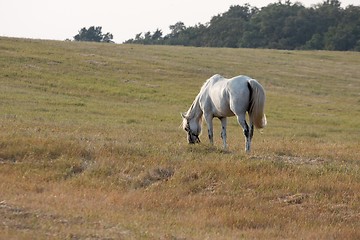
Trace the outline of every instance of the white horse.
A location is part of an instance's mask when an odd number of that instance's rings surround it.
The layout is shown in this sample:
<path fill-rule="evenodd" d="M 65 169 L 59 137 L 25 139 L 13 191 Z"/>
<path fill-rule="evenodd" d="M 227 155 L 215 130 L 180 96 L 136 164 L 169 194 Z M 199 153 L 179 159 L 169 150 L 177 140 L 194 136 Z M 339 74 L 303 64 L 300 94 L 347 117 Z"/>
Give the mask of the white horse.
<path fill-rule="evenodd" d="M 246 140 L 245 147 L 245 151 L 249 153 L 253 134 L 254 124 L 256 128 L 263 128 L 267 123 L 266 117 L 264 113 L 265 97 L 265 93 L 263 88 L 256 80 L 246 76 L 239 76 L 229 79 L 227 79 L 217 74 L 210 78 L 205 82 L 196 98 L 187 112 L 181 114 L 183 119 L 183 128 L 187 133 L 188 142 L 192 144 L 200 142 L 199 136 L 201 132 L 202 118 L 203 114 L 208 128 L 208 136 L 211 144 L 213 144 L 213 128 L 212 119 L 215 117 L 219 118 L 222 126 L 221 137 L 223 141 L 224 149 L 227 149 L 226 136 L 227 117 L 236 115 L 238 122 L 241 126 Z M 246 121 L 246 111 L 249 115 L 249 126 Z"/>

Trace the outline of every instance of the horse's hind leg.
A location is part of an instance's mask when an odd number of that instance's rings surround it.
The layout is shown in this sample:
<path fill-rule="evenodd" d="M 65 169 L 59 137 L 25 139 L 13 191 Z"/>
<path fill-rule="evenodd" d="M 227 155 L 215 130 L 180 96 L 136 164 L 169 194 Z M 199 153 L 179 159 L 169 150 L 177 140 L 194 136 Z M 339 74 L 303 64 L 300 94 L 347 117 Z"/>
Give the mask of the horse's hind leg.
<path fill-rule="evenodd" d="M 240 114 L 242 115 L 237 115 L 237 119 L 239 124 L 240 124 L 243 129 L 243 131 L 245 138 L 246 142 L 245 143 L 245 150 L 246 152 L 250 152 L 251 143 L 251 139 L 253 134 L 253 128 L 251 123 L 249 128 L 245 118 L 245 114 Z"/>
<path fill-rule="evenodd" d="M 250 152 L 250 149 L 253 136 L 254 128 L 254 127 L 251 121 L 250 120 L 249 127 L 248 136 L 245 135 L 246 139 L 247 137 L 246 146 L 247 152 Z"/>

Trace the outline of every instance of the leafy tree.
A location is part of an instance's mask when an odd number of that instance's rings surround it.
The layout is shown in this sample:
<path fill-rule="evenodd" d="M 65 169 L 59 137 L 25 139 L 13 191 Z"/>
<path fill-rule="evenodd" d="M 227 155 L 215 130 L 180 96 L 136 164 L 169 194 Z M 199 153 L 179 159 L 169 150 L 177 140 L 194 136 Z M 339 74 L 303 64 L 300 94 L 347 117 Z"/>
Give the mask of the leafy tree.
<path fill-rule="evenodd" d="M 179 34 L 186 29 L 186 27 L 183 22 L 177 22 L 177 23 L 173 25 L 169 25 L 171 26 L 169 27 L 171 31 L 170 36 L 171 37 L 178 37 Z"/>
<path fill-rule="evenodd" d="M 299 21 L 298 16 L 305 7 L 298 3 L 292 4 L 288 1 L 284 4 L 280 2 L 278 3 L 270 4 L 266 7 L 261 10 L 253 23 L 253 24 L 257 25 L 257 28 L 260 32 L 260 36 L 264 39 L 263 43 L 267 48 L 288 49 L 292 49 L 296 48 L 297 44 L 298 30 L 302 25 L 302 21 Z M 302 30 L 300 33 L 303 34 Z"/>
<path fill-rule="evenodd" d="M 344 12 L 343 16 L 340 22 L 337 26 L 330 27 L 328 31 L 325 36 L 326 37 L 325 42 L 325 48 L 329 50 L 339 50 L 343 51 L 352 50 L 356 47 L 357 43 L 360 39 L 360 7 L 349 6 Z"/>
<path fill-rule="evenodd" d="M 310 40 L 309 39 L 303 47 L 304 49 L 313 50 L 319 50 L 324 48 L 324 38 L 321 34 L 317 33 L 315 33 Z"/>
<path fill-rule="evenodd" d="M 113 43 L 112 38 L 113 40 L 113 34 L 112 34 L 108 32 L 109 33 L 107 33 L 103 35 L 103 39 L 100 41 L 108 43 Z"/>
<path fill-rule="evenodd" d="M 349 6 L 345 9 L 341 8 L 341 3 L 337 0 L 325 0 L 321 3 L 309 8 L 304 7 L 301 3 L 297 2 L 293 3 L 289 0 L 279 1 L 259 9 L 248 4 L 241 6 L 231 6 L 227 12 L 218 15 L 211 18 L 210 22 L 204 24 L 200 24 L 190 27 L 186 27 L 182 21 L 169 26 L 171 33 L 163 37 L 161 30 L 157 29 L 152 35 L 150 31 L 143 35 L 141 33 L 136 35 L 135 39 L 130 39 L 125 43 L 159 44 L 193 46 L 212 47 L 233 47 L 291 49 L 307 49 L 350 50 L 360 51 L 360 6 Z"/>
<path fill-rule="evenodd" d="M 163 34 L 161 30 L 157 29 L 152 36 L 151 39 L 157 41 L 155 40 L 160 40 L 162 38 L 162 34 Z"/>
<path fill-rule="evenodd" d="M 74 40 L 77 41 L 81 41 L 100 42 L 113 42 L 112 39 L 113 39 L 113 35 L 110 33 L 109 32 L 105 34 L 102 33 L 102 27 L 99 26 L 97 27 L 92 26 L 87 29 L 85 27 L 80 30 L 78 34 L 74 36 Z"/>
<path fill-rule="evenodd" d="M 142 33 L 138 33 L 140 34 L 136 34 L 135 40 L 141 40 L 141 37 Z"/>

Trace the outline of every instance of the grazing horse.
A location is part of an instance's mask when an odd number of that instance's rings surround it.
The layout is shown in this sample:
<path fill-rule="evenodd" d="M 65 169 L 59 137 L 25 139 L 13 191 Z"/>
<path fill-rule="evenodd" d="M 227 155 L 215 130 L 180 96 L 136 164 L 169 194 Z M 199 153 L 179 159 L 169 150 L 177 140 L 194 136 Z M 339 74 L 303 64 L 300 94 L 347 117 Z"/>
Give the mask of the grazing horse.
<path fill-rule="evenodd" d="M 245 147 L 245 151 L 249 153 L 253 134 L 254 126 L 257 128 L 263 128 L 267 124 L 266 117 L 264 113 L 265 97 L 265 93 L 263 88 L 256 80 L 246 76 L 239 76 L 229 79 L 227 79 L 217 74 L 207 80 L 202 87 L 188 111 L 181 114 L 183 119 L 183 128 L 187 133 L 187 137 L 188 143 L 192 144 L 200 142 L 199 136 L 201 132 L 202 118 L 203 114 L 208 128 L 208 136 L 211 144 L 213 144 L 213 126 L 212 119 L 215 117 L 219 118 L 222 126 L 221 137 L 223 141 L 224 149 L 227 149 L 226 136 L 227 117 L 236 115 L 238 122 L 241 126 L 246 140 Z M 249 126 L 246 121 L 246 112 L 248 112 L 249 118 Z"/>

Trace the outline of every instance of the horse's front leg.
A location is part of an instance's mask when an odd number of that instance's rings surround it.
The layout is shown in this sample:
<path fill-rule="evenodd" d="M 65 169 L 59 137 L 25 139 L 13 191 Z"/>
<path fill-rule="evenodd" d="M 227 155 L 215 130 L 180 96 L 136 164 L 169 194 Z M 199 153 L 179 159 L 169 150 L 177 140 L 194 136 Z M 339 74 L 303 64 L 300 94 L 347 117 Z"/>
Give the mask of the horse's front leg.
<path fill-rule="evenodd" d="M 224 118 L 219 118 L 221 122 L 222 127 L 221 136 L 221 137 L 223 141 L 223 146 L 226 151 L 227 147 L 226 136 L 227 118 L 226 117 L 222 117 Z"/>
<path fill-rule="evenodd" d="M 213 116 L 208 114 L 209 115 L 205 115 L 205 119 L 208 129 L 208 134 L 209 140 L 212 146 L 213 144 L 213 126 L 212 119 L 213 121 Z"/>

